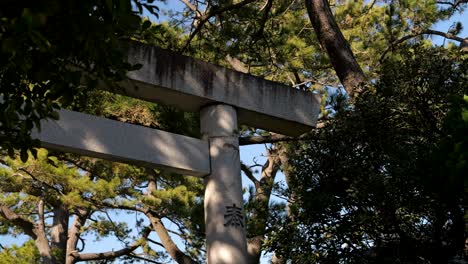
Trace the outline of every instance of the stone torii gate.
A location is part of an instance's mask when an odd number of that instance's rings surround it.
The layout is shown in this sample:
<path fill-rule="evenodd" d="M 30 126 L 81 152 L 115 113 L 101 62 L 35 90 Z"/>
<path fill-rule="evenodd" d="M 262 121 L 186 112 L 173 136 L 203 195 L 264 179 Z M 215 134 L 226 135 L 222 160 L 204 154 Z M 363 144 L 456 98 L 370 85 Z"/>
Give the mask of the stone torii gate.
<path fill-rule="evenodd" d="M 308 131 L 315 126 L 319 110 L 320 100 L 317 95 L 305 92 L 273 82 L 173 53 L 154 47 L 132 42 L 128 46 L 128 62 L 143 65 L 141 69 L 128 73 L 128 79 L 122 84 L 125 95 L 153 102 L 172 105 L 186 111 L 200 111 L 202 140 L 67 110 L 60 110 L 60 119 L 56 121 L 46 120 L 41 123 L 42 131 L 33 131 L 33 137 L 39 139 L 45 148 L 127 163 L 162 169 L 187 175 L 205 177 L 205 193 L 204 202 L 206 234 L 207 262 L 211 264 L 226 263 L 247 263 L 247 246 L 244 220 L 239 151 L 238 128 L 239 123 L 291 136 L 297 136 Z"/>

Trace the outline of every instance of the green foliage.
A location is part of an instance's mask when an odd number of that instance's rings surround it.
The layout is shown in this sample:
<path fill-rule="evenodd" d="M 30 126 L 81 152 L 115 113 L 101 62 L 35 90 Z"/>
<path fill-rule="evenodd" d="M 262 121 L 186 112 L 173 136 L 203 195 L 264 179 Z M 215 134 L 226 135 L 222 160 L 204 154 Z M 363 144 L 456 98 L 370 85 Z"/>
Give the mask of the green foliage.
<path fill-rule="evenodd" d="M 88 101 L 81 107 L 77 110 L 91 114 L 118 120 L 124 122 L 155 128 L 174 133 L 195 137 L 200 137 L 199 120 L 198 113 L 194 113 L 184 112 L 173 107 L 144 101 L 103 91 L 92 91 L 87 94 Z"/>
<path fill-rule="evenodd" d="M 433 263 L 444 263 L 458 254 L 464 248 L 465 226 L 463 215 L 466 211 L 466 143 L 466 124 L 463 119 L 466 103 L 459 98 L 468 92 L 467 77 L 468 61 L 460 53 L 439 48 L 426 49 L 420 46 L 413 46 L 401 51 L 401 59 L 388 60 L 383 66 L 377 84 L 359 97 L 352 108 L 340 109 L 334 120 L 324 129 L 316 132 L 316 140 L 290 146 L 290 151 L 293 158 L 293 175 L 288 193 L 298 198 L 291 209 L 293 217 L 285 219 L 284 225 L 278 228 L 272 237 L 271 244 L 276 253 L 282 254 L 296 263 L 417 263 L 421 260 Z"/>
<path fill-rule="evenodd" d="M 126 244 L 130 244 L 141 238 L 134 232 L 148 227 L 143 225 L 146 211 L 151 212 L 153 217 L 166 218 L 178 225 L 178 231 L 187 238 L 186 245 L 187 251 L 196 259 L 204 256 L 200 250 L 204 245 L 203 234 L 204 230 L 203 219 L 203 201 L 199 198 L 203 192 L 203 184 L 201 179 L 176 175 L 166 175 L 127 165 L 65 155 L 52 156 L 45 149 L 38 149 L 36 159 L 31 158 L 25 163 L 17 159 L 2 157 L 3 164 L 0 168 L 0 206 L 6 206 L 32 223 L 36 223 L 39 219 L 38 202 L 43 201 L 49 216 L 76 219 L 80 214 L 86 220 L 79 230 L 80 237 L 97 241 L 110 236 Z M 9 235 L 24 234 L 24 230 L 14 221 L 0 216 L 0 232 Z M 147 241 L 143 247 L 146 257 L 162 261 L 166 255 Z M 124 218 L 120 220 L 118 215 L 125 215 L 133 213 L 139 219 L 136 226 L 128 226 Z M 150 178 L 149 175 L 158 175 L 155 182 L 158 188 L 149 194 L 144 188 Z M 64 209 L 64 216 L 57 215 L 58 208 Z M 50 227 L 46 227 L 45 232 L 50 234 Z M 131 257 L 127 256 L 125 260 L 131 262 Z M 13 257 L 14 253 L 4 251 Z"/>
<path fill-rule="evenodd" d="M 40 262 L 40 258 L 39 253 L 37 249 L 34 244 L 34 240 L 29 240 L 21 246 L 13 245 L 10 247 L 2 248 L 0 251 L 0 264 L 34 264 Z"/>
<path fill-rule="evenodd" d="M 2 88 L 0 94 L 0 141 L 3 149 L 7 149 L 12 157 L 14 148 L 20 149 L 23 162 L 27 157 L 27 151 L 33 143 L 29 136 L 32 126 L 40 127 L 39 120 L 46 118 L 57 118 L 57 109 L 79 103 L 86 91 L 94 88 L 98 80 L 113 83 L 125 77 L 126 72 L 136 67 L 124 62 L 122 52 L 119 48 L 119 41 L 133 36 L 140 31 L 140 15 L 145 8 L 156 15 L 157 8 L 149 1 L 128 0 L 120 1 L 115 0 L 75 1 L 45 0 L 47 1 L 9 1 L 1 3 L 0 20 L 0 84 Z"/>

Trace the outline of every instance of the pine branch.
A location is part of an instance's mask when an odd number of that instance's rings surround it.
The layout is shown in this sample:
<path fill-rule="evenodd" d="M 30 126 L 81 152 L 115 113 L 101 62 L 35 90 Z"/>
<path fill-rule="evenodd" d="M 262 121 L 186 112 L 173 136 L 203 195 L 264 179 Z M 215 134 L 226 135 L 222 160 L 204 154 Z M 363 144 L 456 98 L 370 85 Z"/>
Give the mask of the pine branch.
<path fill-rule="evenodd" d="M 67 248 L 67 252 L 71 252 L 77 249 L 78 245 L 78 241 L 81 241 L 83 245 L 81 250 L 78 249 L 79 253 L 80 252 L 84 249 L 85 244 L 84 240 L 80 237 L 81 231 L 82 226 L 85 224 L 87 219 L 90 214 L 90 211 L 85 209 L 77 209 L 76 212 L 75 218 L 68 232 Z"/>
<path fill-rule="evenodd" d="M 197 8 L 197 7 L 190 3 L 190 1 L 186 0 L 179 0 L 182 2 L 192 11 L 198 14 L 202 14 L 201 13 Z"/>
<path fill-rule="evenodd" d="M 452 7 L 450 8 L 457 9 L 461 4 L 465 4 L 468 3 L 468 0 L 458 0 L 454 2 L 442 1 L 437 1 L 437 4 L 442 4 L 449 5 Z"/>
<path fill-rule="evenodd" d="M 226 60 L 231 66 L 234 70 L 244 73 L 248 73 L 249 71 L 248 67 L 241 61 L 239 59 L 229 56 L 231 55 L 226 55 L 225 58 Z"/>
<path fill-rule="evenodd" d="M 40 198 L 38 205 L 38 229 L 45 233 L 45 226 L 44 209 L 44 201 L 41 199 Z"/>
<path fill-rule="evenodd" d="M 0 205 L 0 216 L 4 218 L 9 221 L 22 230 L 22 231 L 33 239 L 34 239 L 38 238 L 34 231 L 34 225 L 33 223 L 17 214 L 5 205 Z"/>
<path fill-rule="evenodd" d="M 163 224 L 160 217 L 154 214 L 148 210 L 145 214 L 148 218 L 154 231 L 156 232 L 163 246 L 171 257 L 178 263 L 196 263 L 191 257 L 187 255 L 176 245 Z M 156 181 L 159 176 L 152 171 L 154 175 L 150 175 L 149 180 L 147 192 L 147 197 L 152 197 L 153 191 L 157 189 Z"/>
<path fill-rule="evenodd" d="M 385 58 L 386 54 L 397 45 L 402 43 L 412 38 L 423 35 L 436 35 L 444 37 L 444 38 L 454 40 L 463 43 L 468 43 L 468 38 L 462 38 L 450 33 L 447 33 L 430 29 L 426 30 L 424 30 L 420 32 L 405 36 L 397 40 L 390 44 L 388 48 L 383 52 L 379 60 L 382 63 Z"/>
<path fill-rule="evenodd" d="M 246 165 L 242 162 L 241 163 L 241 169 L 245 174 L 254 184 L 256 186 L 260 183 L 255 177 L 253 174 L 252 170 Z"/>
<path fill-rule="evenodd" d="M 163 244 L 149 238 L 147 240 L 150 242 L 155 244 L 163 248 L 164 248 L 164 245 Z"/>
<path fill-rule="evenodd" d="M 308 15 L 317 37 L 322 47 L 326 50 L 331 63 L 342 85 L 343 85 L 351 99 L 355 97 L 355 94 L 359 94 L 364 88 L 363 84 L 367 83 L 367 79 L 363 71 L 358 63 L 348 42 L 344 37 L 336 21 L 331 9 L 329 2 L 326 0 L 304 0 Z"/>
<path fill-rule="evenodd" d="M 55 187 L 48 183 L 44 181 L 40 180 L 37 178 L 30 172 L 24 168 L 18 168 L 19 171 L 22 171 L 29 175 L 32 179 L 39 183 L 44 185 L 50 189 L 54 190 L 55 191 L 61 195 L 63 196 L 65 194 L 60 189 Z"/>
<path fill-rule="evenodd" d="M 143 213 L 147 213 L 148 210 L 134 206 L 130 206 L 115 204 L 110 203 L 103 201 L 97 201 L 93 199 L 85 199 L 91 202 L 101 206 L 110 208 L 115 209 L 127 210 L 130 211 Z"/>
<path fill-rule="evenodd" d="M 141 257 L 137 255 L 133 254 L 129 254 L 130 257 L 142 260 L 143 260 L 145 264 L 146 262 L 158 264 L 163 264 L 162 262 L 158 262 L 153 260 L 151 260 L 147 258 Z"/>
<path fill-rule="evenodd" d="M 318 138 L 314 135 L 310 134 L 304 134 L 298 137 L 292 137 L 274 133 L 270 133 L 270 135 L 266 136 L 254 136 L 240 137 L 239 140 L 239 145 L 243 146 L 247 145 L 260 144 L 276 143 L 283 142 L 287 142 L 305 140 L 317 139 Z"/>
<path fill-rule="evenodd" d="M 256 37 L 259 38 L 263 36 L 266 23 L 268 19 L 270 11 L 271 11 L 273 4 L 273 0 L 267 0 L 267 1 L 263 9 L 264 9 L 264 12 L 260 21 L 260 26 L 259 30 L 255 33 Z"/>
<path fill-rule="evenodd" d="M 131 255 L 132 252 L 142 245 L 149 235 L 151 231 L 151 229 L 150 228 L 146 228 L 141 238 L 137 241 L 131 245 L 116 251 L 110 251 L 99 253 L 85 253 L 79 254 L 76 252 L 73 253 L 77 262 L 80 261 L 106 260 L 114 259 L 125 255 Z"/>
<path fill-rule="evenodd" d="M 48 238 L 46 234 L 44 212 L 44 200 L 40 199 L 38 205 L 38 222 L 35 226 L 34 231 L 36 235 L 36 237 L 35 242 L 38 248 L 42 258 L 44 259 L 44 263 L 53 263 L 53 261 L 56 261 L 54 255 L 53 255 L 50 247 Z"/>
<path fill-rule="evenodd" d="M 195 36 L 200 32 L 203 27 L 208 21 L 208 20 L 217 15 L 240 8 L 248 4 L 255 2 L 257 0 L 245 0 L 243 1 L 238 3 L 223 7 L 219 7 L 217 8 L 213 7 L 206 11 L 203 15 L 196 17 L 197 20 L 198 18 L 198 22 L 195 26 L 195 29 L 190 33 L 189 37 L 183 47 L 181 48 L 180 53 L 181 53 L 185 52 L 188 47 Z"/>
<path fill-rule="evenodd" d="M 155 216 L 148 212 L 146 215 L 150 221 L 154 231 L 156 232 L 163 246 L 171 257 L 178 263 L 191 263 L 195 264 L 196 262 L 189 256 L 184 253 L 174 242 L 170 236 L 166 228 L 161 221 L 161 219 Z"/>
<path fill-rule="evenodd" d="M 282 135 L 278 134 L 271 134 L 273 135 L 265 136 L 256 136 L 240 137 L 239 140 L 239 145 L 243 146 L 247 145 L 260 144 L 272 143 L 283 142 L 294 141 L 299 140 L 296 138 Z"/>

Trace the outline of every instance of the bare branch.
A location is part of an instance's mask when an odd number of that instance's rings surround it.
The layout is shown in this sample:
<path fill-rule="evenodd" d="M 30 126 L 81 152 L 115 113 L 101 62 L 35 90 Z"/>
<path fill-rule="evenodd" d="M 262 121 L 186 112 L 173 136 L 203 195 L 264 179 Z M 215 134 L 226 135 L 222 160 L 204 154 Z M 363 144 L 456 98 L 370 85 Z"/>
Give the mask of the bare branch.
<path fill-rule="evenodd" d="M 174 234 L 175 235 L 185 240 L 188 244 L 193 245 L 193 242 L 188 235 L 185 234 L 183 230 L 181 230 L 181 226 L 178 224 L 176 224 L 181 232 L 177 232 L 173 230 L 169 229 L 167 229 L 168 233 Z"/>
<path fill-rule="evenodd" d="M 438 35 L 443 37 L 449 39 L 455 40 L 459 42 L 463 42 L 467 40 L 465 39 L 457 36 L 450 33 L 446 33 L 439 31 L 429 29 L 424 31 L 420 34 L 429 34 Z"/>
<path fill-rule="evenodd" d="M 283 142 L 289 142 L 305 140 L 315 140 L 322 139 L 313 133 L 305 133 L 298 137 L 292 137 L 274 133 L 270 133 L 270 136 L 248 136 L 239 138 L 239 145 L 246 146 L 244 145 L 263 144 Z M 324 118 L 319 120 L 316 125 L 316 129 L 324 128 L 329 120 L 326 118 Z"/>

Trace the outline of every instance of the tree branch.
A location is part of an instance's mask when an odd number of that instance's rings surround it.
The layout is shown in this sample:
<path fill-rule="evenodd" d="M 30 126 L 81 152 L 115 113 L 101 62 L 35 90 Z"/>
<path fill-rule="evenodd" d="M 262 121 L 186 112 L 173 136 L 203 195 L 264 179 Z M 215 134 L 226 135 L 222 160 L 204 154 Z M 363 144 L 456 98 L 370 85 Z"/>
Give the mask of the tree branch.
<path fill-rule="evenodd" d="M 199 19 L 197 24 L 196 25 L 194 30 L 190 33 L 189 37 L 183 47 L 181 48 L 180 53 L 183 53 L 188 47 L 193 39 L 200 31 L 206 22 L 211 18 L 222 13 L 236 9 L 240 8 L 248 4 L 255 2 L 257 0 L 245 0 L 243 1 L 238 3 L 223 7 L 215 8 L 213 7 L 208 10 L 202 15 L 195 18 Z"/>
<path fill-rule="evenodd" d="M 154 231 L 156 232 L 163 246 L 171 257 L 178 263 L 189 264 L 194 264 L 196 263 L 191 257 L 187 255 L 175 244 L 173 240 L 170 236 L 166 228 L 163 224 L 160 217 L 157 216 L 148 210 L 145 214 L 148 218 Z M 156 182 L 158 175 L 154 174 L 149 176 L 149 180 L 147 192 L 147 196 L 152 197 L 152 194 L 157 188 Z"/>
<path fill-rule="evenodd" d="M 348 42 L 344 37 L 335 19 L 330 7 L 328 0 L 304 0 L 308 15 L 317 37 L 321 45 L 321 47 L 325 49 L 332 65 L 341 83 L 346 90 L 350 98 L 354 98 L 354 93 L 360 93 L 363 88 L 363 84 L 368 81 L 356 59 Z"/>
<path fill-rule="evenodd" d="M 239 145 L 243 145 L 242 146 L 246 145 L 261 144 L 272 143 L 283 142 L 296 141 L 301 139 L 301 136 L 296 138 L 297 137 L 293 137 L 277 134 L 273 134 L 273 133 L 268 136 L 256 136 L 240 137 L 239 140 Z"/>
<path fill-rule="evenodd" d="M 163 244 L 149 238 L 147 240 L 150 242 L 155 244 L 163 248 L 164 248 L 164 245 Z"/>
<path fill-rule="evenodd" d="M 44 200 L 40 199 L 38 205 L 38 222 L 35 226 L 34 231 L 36 235 L 35 243 L 44 262 L 47 263 L 54 263 L 54 261 L 57 261 L 51 251 L 45 229 L 44 208 Z"/>
<path fill-rule="evenodd" d="M 280 160 L 277 154 L 277 149 L 272 148 L 267 151 L 268 158 L 262 167 L 262 170 L 260 180 L 255 186 L 255 192 L 253 200 L 252 200 L 256 206 L 253 207 L 251 219 L 252 218 L 256 224 L 256 230 L 250 234 L 253 238 L 248 240 L 248 249 L 249 263 L 257 263 L 260 261 L 261 249 L 266 231 L 268 218 L 270 213 L 269 208 L 269 203 L 273 187 L 274 180 L 280 167 Z"/>
<path fill-rule="evenodd" d="M 450 5 L 453 9 L 457 9 L 459 5 L 463 4 L 468 3 L 468 0 L 458 0 L 454 2 L 442 1 L 437 1 L 437 4 L 443 4 Z"/>
<path fill-rule="evenodd" d="M 360 16 L 365 15 L 373 8 L 376 3 L 376 0 L 374 0 L 369 4 L 367 5 L 365 10 L 362 15 Z"/>
<path fill-rule="evenodd" d="M 182 2 L 191 10 L 199 15 L 201 15 L 201 12 L 197 9 L 198 8 L 189 2 L 191 1 L 186 0 L 179 0 Z"/>
<path fill-rule="evenodd" d="M 445 38 L 457 41 L 463 43 L 467 43 L 468 45 L 468 38 L 465 38 L 459 37 L 450 33 L 447 33 L 430 29 L 428 29 L 420 32 L 405 36 L 397 40 L 390 44 L 388 48 L 383 52 L 378 62 L 382 62 L 385 58 L 386 54 L 397 45 L 402 43 L 412 38 L 423 35 L 436 35 L 441 36 Z"/>
<path fill-rule="evenodd" d="M 40 198 L 38 205 L 38 227 L 43 231 L 45 230 L 45 226 L 44 209 L 44 201 L 41 199 Z"/>
<path fill-rule="evenodd" d="M 139 259 L 144 261 L 144 263 L 148 262 L 151 263 L 160 264 L 164 264 L 161 262 L 159 262 L 152 260 L 142 257 L 139 256 L 132 253 L 133 254 L 129 254 L 129 256 L 131 256 L 133 258 Z"/>
<path fill-rule="evenodd" d="M 243 62 L 236 58 L 229 56 L 231 55 L 226 55 L 225 58 L 226 60 L 231 66 L 234 70 L 244 73 L 248 73 L 249 71 L 249 70 Z"/>
<path fill-rule="evenodd" d="M 267 0 L 267 2 L 264 7 L 264 12 L 260 21 L 260 27 L 258 31 L 254 34 L 259 38 L 262 37 L 264 33 L 265 26 L 269 16 L 269 14 L 272 8 L 273 4 L 273 0 Z"/>
<path fill-rule="evenodd" d="M 85 223 L 87 219 L 90 214 L 90 211 L 85 209 L 77 209 L 76 215 L 74 220 L 69 230 L 68 229 L 67 251 L 68 253 L 67 258 L 70 258 L 69 257 L 70 253 L 76 251 L 81 251 L 77 249 L 78 243 L 78 242 L 81 238 L 80 236 L 82 227 Z M 70 256 L 72 259 L 73 257 L 74 256 Z"/>
<path fill-rule="evenodd" d="M 147 211 L 148 210 L 134 206 L 130 206 L 115 204 L 110 203 L 102 201 L 97 201 L 93 199 L 85 199 L 87 200 L 101 206 L 110 208 L 115 209 L 127 210 L 135 212 L 146 213 Z"/>
<path fill-rule="evenodd" d="M 149 235 L 151 231 L 150 227 L 146 228 L 140 239 L 131 245 L 121 249 L 117 251 L 110 251 L 99 253 L 85 253 L 79 254 L 76 252 L 74 252 L 76 259 L 76 261 L 86 261 L 101 260 L 105 260 L 114 259 L 125 255 L 129 255 L 136 249 L 142 245 Z"/>
<path fill-rule="evenodd" d="M 22 171 L 26 173 L 34 180 L 38 182 L 55 191 L 61 195 L 64 195 L 64 193 L 59 189 L 49 184 L 48 183 L 38 179 L 30 172 L 24 168 L 18 168 L 19 171 Z"/>
<path fill-rule="evenodd" d="M 16 226 L 23 230 L 23 232 L 35 240 L 37 237 L 34 231 L 34 224 L 28 220 L 20 216 L 6 206 L 1 204 L 0 209 L 0 216 L 1 216 L 12 223 Z"/>
<path fill-rule="evenodd" d="M 241 169 L 245 174 L 254 184 L 254 185 L 258 185 L 260 183 L 255 177 L 253 174 L 253 173 L 249 167 L 242 162 L 241 163 Z"/>
<path fill-rule="evenodd" d="M 146 213 L 146 215 L 149 219 L 152 225 L 153 229 L 157 234 L 167 252 L 177 263 L 192 264 L 196 263 L 191 257 L 185 254 L 179 248 L 174 242 L 170 236 L 167 230 L 159 218 L 155 216 L 150 213 Z"/>

